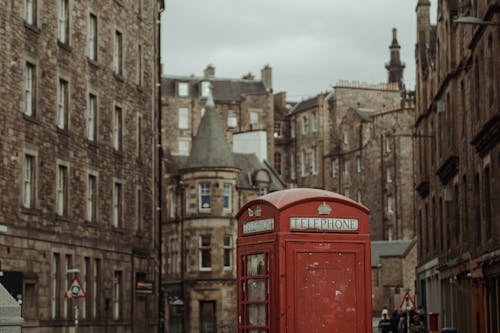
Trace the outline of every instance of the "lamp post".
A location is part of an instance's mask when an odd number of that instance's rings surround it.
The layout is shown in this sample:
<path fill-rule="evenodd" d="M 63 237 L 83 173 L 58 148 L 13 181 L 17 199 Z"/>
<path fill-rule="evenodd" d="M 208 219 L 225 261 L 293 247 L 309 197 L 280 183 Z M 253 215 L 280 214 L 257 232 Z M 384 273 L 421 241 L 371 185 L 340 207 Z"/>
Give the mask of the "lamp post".
<path fill-rule="evenodd" d="M 500 26 L 500 22 L 490 21 L 486 21 L 475 17 L 465 16 L 464 17 L 460 17 L 452 21 L 455 23 L 465 24 L 478 25 L 487 25 Z"/>

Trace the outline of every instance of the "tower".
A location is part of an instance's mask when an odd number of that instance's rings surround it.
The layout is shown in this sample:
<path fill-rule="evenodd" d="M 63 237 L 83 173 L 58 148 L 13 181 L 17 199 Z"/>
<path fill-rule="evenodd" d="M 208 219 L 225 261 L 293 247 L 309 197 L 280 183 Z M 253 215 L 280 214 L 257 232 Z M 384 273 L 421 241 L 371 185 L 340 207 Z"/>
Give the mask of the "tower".
<path fill-rule="evenodd" d="M 401 62 L 400 57 L 400 46 L 397 40 L 397 29 L 393 28 L 392 32 L 393 36 L 392 42 L 389 47 L 390 51 L 390 61 L 385 66 L 388 71 L 388 83 L 398 83 L 398 85 L 401 90 L 404 88 L 403 77 L 403 73 L 405 66 L 405 64 Z"/>

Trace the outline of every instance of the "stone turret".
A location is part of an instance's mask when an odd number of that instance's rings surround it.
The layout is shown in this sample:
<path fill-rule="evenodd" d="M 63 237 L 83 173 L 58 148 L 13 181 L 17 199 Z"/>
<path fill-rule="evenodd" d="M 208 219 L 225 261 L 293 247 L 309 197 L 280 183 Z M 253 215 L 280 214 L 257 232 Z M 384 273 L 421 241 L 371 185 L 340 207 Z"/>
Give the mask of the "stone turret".
<path fill-rule="evenodd" d="M 385 66 L 388 72 L 388 83 L 398 83 L 399 88 L 401 91 L 404 87 L 403 78 L 403 73 L 405 66 L 405 64 L 401 62 L 400 57 L 400 46 L 397 39 L 397 29 L 393 28 L 392 32 L 393 36 L 391 45 L 389 46 L 390 52 L 390 61 Z"/>

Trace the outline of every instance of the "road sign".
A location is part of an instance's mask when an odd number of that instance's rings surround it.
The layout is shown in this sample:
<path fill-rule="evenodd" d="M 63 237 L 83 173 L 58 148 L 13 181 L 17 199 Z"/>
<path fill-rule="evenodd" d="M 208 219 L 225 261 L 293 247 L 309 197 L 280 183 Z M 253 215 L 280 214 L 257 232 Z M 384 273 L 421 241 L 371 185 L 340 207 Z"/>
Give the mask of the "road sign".
<path fill-rule="evenodd" d="M 414 299 L 413 299 L 408 290 L 405 294 L 400 305 L 400 307 L 403 311 L 406 310 L 413 310 L 416 308 Z"/>
<path fill-rule="evenodd" d="M 75 276 L 71 282 L 65 294 L 66 299 L 67 298 L 84 298 L 86 297 L 86 293 L 82 286 L 81 282 L 79 281 L 78 277 Z"/>

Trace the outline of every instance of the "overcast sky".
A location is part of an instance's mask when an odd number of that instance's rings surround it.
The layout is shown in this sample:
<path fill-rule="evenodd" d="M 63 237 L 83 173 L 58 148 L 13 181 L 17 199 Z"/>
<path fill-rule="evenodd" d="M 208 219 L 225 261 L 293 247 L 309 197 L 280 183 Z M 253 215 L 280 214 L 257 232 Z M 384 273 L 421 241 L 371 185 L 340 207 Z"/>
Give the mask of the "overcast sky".
<path fill-rule="evenodd" d="M 389 46 L 392 39 L 392 27 L 398 28 L 398 39 L 401 46 L 401 60 L 406 63 L 404 77 L 407 87 L 413 89 L 415 84 L 414 50 L 416 31 L 415 8 L 418 0 L 198 0 L 167 0 L 162 19 L 162 62 L 164 66 L 164 74 L 202 76 L 204 68 L 210 63 L 216 67 L 216 77 L 238 78 L 251 71 L 258 79 L 263 65 L 269 64 L 273 69 L 273 87 L 275 92 L 285 91 L 290 100 L 299 100 L 327 90 L 339 80 L 356 80 L 372 83 L 387 82 L 387 72 L 384 66 L 389 59 Z"/>

